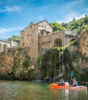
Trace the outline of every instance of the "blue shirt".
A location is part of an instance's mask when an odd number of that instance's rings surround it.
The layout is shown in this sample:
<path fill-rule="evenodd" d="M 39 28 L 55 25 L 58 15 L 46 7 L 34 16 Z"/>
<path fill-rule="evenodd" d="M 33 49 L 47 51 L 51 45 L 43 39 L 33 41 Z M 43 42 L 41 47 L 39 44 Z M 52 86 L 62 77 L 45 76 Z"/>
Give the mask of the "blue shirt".
<path fill-rule="evenodd" d="M 64 80 L 60 82 L 63 84 L 64 82 Z"/>
<path fill-rule="evenodd" d="M 78 86 L 78 82 L 76 80 L 75 82 L 75 86 Z"/>

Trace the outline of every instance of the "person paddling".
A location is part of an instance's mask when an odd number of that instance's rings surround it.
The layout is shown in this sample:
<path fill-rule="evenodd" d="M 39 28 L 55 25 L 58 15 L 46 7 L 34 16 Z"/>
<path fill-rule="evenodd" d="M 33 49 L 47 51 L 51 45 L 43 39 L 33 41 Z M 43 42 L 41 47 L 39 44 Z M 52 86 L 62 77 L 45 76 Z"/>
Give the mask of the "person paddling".
<path fill-rule="evenodd" d="M 73 82 L 72 86 L 78 86 L 78 81 L 77 83 L 76 78 L 73 78 Z"/>
<path fill-rule="evenodd" d="M 58 81 L 58 85 L 65 86 L 65 81 L 64 83 L 63 77 L 60 81 L 59 83 Z"/>

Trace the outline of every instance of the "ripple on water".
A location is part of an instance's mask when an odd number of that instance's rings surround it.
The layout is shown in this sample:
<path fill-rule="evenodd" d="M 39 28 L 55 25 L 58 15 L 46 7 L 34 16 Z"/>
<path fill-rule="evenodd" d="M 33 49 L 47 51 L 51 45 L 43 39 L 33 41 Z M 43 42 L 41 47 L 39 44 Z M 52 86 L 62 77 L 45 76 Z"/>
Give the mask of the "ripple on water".
<path fill-rule="evenodd" d="M 0 100 L 16 100 L 16 99 L 18 96 L 18 86 L 15 84 L 1 83 L 0 84 Z"/>

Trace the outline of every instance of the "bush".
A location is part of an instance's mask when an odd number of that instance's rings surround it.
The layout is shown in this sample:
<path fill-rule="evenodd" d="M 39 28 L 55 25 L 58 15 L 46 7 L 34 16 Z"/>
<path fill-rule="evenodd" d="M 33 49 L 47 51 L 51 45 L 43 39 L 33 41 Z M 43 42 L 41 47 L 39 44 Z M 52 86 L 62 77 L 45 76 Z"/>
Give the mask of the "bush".
<path fill-rule="evenodd" d="M 23 61 L 23 66 L 24 68 L 28 68 L 30 65 L 30 57 L 28 56 L 26 56 L 26 58 L 24 62 Z"/>
<path fill-rule="evenodd" d="M 74 77 L 76 77 L 76 79 L 80 82 L 78 83 L 83 83 L 88 82 L 88 68 L 84 68 L 79 70 L 78 70 L 74 72 L 74 74 L 75 72 Z"/>

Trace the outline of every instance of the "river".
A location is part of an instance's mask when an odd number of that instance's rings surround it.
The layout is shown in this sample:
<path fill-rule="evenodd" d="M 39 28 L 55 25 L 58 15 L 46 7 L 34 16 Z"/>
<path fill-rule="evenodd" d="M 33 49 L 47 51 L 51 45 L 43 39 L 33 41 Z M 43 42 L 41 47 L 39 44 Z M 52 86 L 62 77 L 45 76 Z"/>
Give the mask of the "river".
<path fill-rule="evenodd" d="M 49 88 L 48 83 L 40 83 L 36 82 L 20 81 L 0 81 L 0 100 L 88 100 L 88 95 L 87 91 L 76 91 L 78 90 L 74 91 L 75 90 L 71 91 L 73 90 L 65 90 L 55 89 Z"/>

